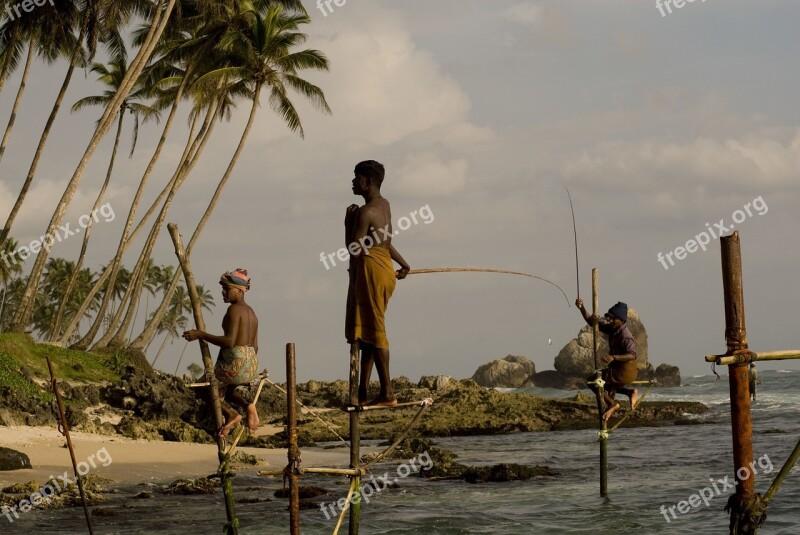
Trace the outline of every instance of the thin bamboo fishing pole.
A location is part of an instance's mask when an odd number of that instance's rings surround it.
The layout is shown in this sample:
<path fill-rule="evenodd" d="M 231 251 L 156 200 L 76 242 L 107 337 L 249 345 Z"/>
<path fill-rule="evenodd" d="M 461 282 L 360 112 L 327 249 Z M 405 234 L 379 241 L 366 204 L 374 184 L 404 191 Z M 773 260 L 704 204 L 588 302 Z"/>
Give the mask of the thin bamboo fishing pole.
<path fill-rule="evenodd" d="M 579 271 L 578 249 L 577 234 L 575 218 L 574 210 L 572 201 L 570 193 L 567 187 L 564 184 L 564 189 L 566 190 L 568 197 L 571 211 L 573 227 L 574 241 L 575 254 L 576 272 L 576 281 L 577 297 L 580 298 L 580 289 L 579 278 L 580 269 Z"/>
<path fill-rule="evenodd" d="M 58 387 L 55 373 L 49 356 L 45 356 L 51 378 L 51 383 L 58 409 L 59 423 L 59 430 L 65 436 L 73 467 L 88 528 L 89 534 L 93 535 L 93 528 L 87 504 L 83 483 L 83 479 L 78 470 L 73 444 L 70 436 L 68 423 L 66 418 L 60 393 Z"/>
<path fill-rule="evenodd" d="M 537 279 L 552 285 L 558 289 L 562 294 L 570 307 L 569 299 L 564 291 L 558 284 L 543 277 L 531 274 L 521 272 L 487 268 L 473 268 L 451 267 L 444 267 L 442 268 L 414 269 L 409 271 L 408 275 L 436 273 L 458 273 L 463 272 L 486 273 L 492 273 L 514 275 Z"/>

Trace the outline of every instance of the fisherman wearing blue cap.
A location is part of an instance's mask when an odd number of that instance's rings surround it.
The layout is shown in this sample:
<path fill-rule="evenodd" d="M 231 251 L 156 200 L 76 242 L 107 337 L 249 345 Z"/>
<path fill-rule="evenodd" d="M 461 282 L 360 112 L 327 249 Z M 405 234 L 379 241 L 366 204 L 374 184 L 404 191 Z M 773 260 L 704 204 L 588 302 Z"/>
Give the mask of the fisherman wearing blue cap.
<path fill-rule="evenodd" d="M 602 357 L 602 361 L 608 363 L 608 367 L 602 370 L 602 378 L 605 382 L 603 398 L 608 408 L 603 415 L 603 420 L 607 421 L 621 407 L 615 399 L 616 392 L 621 392 L 630 398 L 631 411 L 635 408 L 639 398 L 638 390 L 626 388 L 625 385 L 631 383 L 637 379 L 638 372 L 636 360 L 637 356 L 635 339 L 626 325 L 628 308 L 627 304 L 618 302 L 608 310 L 603 319 L 599 319 L 599 330 L 608 336 L 609 354 Z M 593 319 L 586 310 L 582 299 L 578 298 L 575 303 L 587 324 L 593 327 Z M 596 387 L 590 383 L 590 388 L 596 391 Z M 590 377 L 590 381 L 596 377 Z"/>

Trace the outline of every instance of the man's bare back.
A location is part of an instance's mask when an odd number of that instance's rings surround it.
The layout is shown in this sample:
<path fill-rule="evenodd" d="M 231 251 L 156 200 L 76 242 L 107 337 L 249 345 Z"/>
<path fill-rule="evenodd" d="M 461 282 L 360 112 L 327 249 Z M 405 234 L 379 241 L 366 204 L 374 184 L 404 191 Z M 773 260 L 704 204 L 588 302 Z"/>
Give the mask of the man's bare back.
<path fill-rule="evenodd" d="M 223 319 L 222 326 L 226 337 L 233 342 L 230 347 L 245 346 L 254 347 L 258 353 L 257 341 L 258 321 L 254 312 L 250 306 L 245 303 L 232 303 L 229 307 Z"/>

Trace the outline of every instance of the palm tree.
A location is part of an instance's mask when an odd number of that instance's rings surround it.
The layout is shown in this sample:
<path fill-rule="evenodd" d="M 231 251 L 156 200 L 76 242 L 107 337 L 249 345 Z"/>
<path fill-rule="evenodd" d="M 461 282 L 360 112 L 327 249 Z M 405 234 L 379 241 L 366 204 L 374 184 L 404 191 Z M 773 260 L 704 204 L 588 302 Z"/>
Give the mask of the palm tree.
<path fill-rule="evenodd" d="M 130 93 L 120 104 L 118 124 L 113 148 L 106 176 L 90 213 L 96 213 L 101 204 L 111 178 L 119 145 L 125 113 L 129 112 L 134 118 L 134 125 L 131 157 L 135 148 L 137 139 L 140 117 L 146 122 L 152 118 L 159 118 L 157 109 L 137 101 L 147 96 L 144 89 L 138 88 Z M 101 95 L 85 97 L 74 104 L 71 110 L 74 112 L 91 105 L 106 106 L 114 97 L 119 89 L 127 71 L 124 56 L 119 56 L 108 66 L 97 63 L 93 64 L 92 71 L 100 75 L 99 81 L 107 86 L 107 90 Z M 91 218 L 85 230 L 76 269 L 67 286 L 64 298 L 59 306 L 52 332 L 53 340 L 59 335 L 67 299 L 76 281 L 82 267 L 92 230 L 93 218 Z"/>
<path fill-rule="evenodd" d="M 10 238 L 0 245 L 0 281 L 3 285 L 3 293 L 0 299 L 0 332 L 2 331 L 4 306 L 9 292 L 9 285 L 14 280 L 16 275 L 22 272 L 22 267 L 15 257 L 18 246 L 17 240 Z"/>
<path fill-rule="evenodd" d="M 280 6 L 270 5 L 263 14 L 255 10 L 247 12 L 237 19 L 236 29 L 225 33 L 219 43 L 219 48 L 225 55 L 228 65 L 204 75 L 199 81 L 208 83 L 210 87 L 221 87 L 229 95 L 249 94 L 252 102 L 249 118 L 233 156 L 205 212 L 197 226 L 187 247 L 187 254 L 191 253 L 192 246 L 201 233 L 238 161 L 254 122 L 259 105 L 261 92 L 266 85 L 270 88 L 269 104 L 283 118 L 290 130 L 297 132 L 303 137 L 302 123 L 295 107 L 289 98 L 288 89 L 293 89 L 309 99 L 316 107 L 330 114 L 330 109 L 320 88 L 299 77 L 297 72 L 308 69 L 327 70 L 329 62 L 321 52 L 313 50 L 294 51 L 295 47 L 305 42 L 307 35 L 297 30 L 301 25 L 311 23 L 308 15 L 294 14 L 284 14 Z M 170 297 L 166 297 L 145 330 L 130 346 L 132 350 L 141 350 L 154 334 L 157 323 L 166 311 Z M 177 285 L 179 274 L 172 280 L 171 293 Z"/>
<path fill-rule="evenodd" d="M 120 28 L 131 20 L 134 15 L 146 16 L 153 6 L 148 0 L 84 0 L 83 2 L 63 1 L 39 7 L 17 21 L 33 25 L 36 29 L 27 33 L 35 36 L 46 45 L 49 59 L 55 60 L 59 53 L 70 57 L 68 69 L 41 136 L 23 186 L 0 234 L 0 244 L 7 237 L 31 186 L 51 131 L 59 112 L 76 67 L 91 60 L 95 53 L 98 41 L 103 41 L 111 55 L 125 57 L 123 39 L 119 33 Z M 38 271 L 40 276 L 46 258 L 42 258 Z M 74 28 L 79 28 L 78 37 L 74 37 Z"/>
<path fill-rule="evenodd" d="M 158 329 L 159 333 L 166 333 L 163 341 L 151 365 L 154 367 L 167 342 L 179 336 L 179 329 L 184 329 L 187 323 L 187 318 L 184 316 L 179 314 L 177 309 L 172 309 L 168 314 L 164 315 L 159 323 Z"/>
<path fill-rule="evenodd" d="M 52 235 L 63 219 L 86 169 L 101 140 L 108 131 L 122 100 L 127 97 L 153 52 L 158 41 L 163 33 L 177 0 L 159 0 L 153 9 L 148 36 L 130 66 L 123 82 L 113 101 L 109 102 L 97 128 L 94 133 L 81 160 L 67 185 L 44 234 Z M 25 290 L 12 322 L 12 330 L 21 331 L 29 324 L 32 313 L 32 299 L 38 288 L 40 278 L 50 251 L 44 247 L 39 253 L 34 264 Z M 5 238 L 4 234 L 0 238 Z"/>

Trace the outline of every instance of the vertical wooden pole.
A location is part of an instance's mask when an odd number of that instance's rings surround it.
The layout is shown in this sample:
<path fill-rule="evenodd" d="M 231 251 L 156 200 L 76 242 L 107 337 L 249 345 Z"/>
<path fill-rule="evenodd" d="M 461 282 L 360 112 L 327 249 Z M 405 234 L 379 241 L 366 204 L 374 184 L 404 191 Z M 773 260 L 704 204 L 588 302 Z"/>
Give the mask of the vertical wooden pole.
<path fill-rule="evenodd" d="M 743 534 L 755 533 L 755 527 L 750 526 L 749 514 L 754 496 L 755 478 L 748 468 L 746 480 L 739 477 L 740 468 L 747 468 L 753 460 L 752 437 L 749 384 L 749 367 L 747 363 L 728 365 L 729 375 L 734 468 L 736 480 L 736 493 L 729 503 L 731 510 L 731 533 Z M 727 349 L 726 355 L 734 355 L 748 352 L 746 333 L 740 242 L 738 230 L 731 235 L 721 238 L 721 253 L 726 327 L 725 334 Z"/>
<path fill-rule="evenodd" d="M 170 223 L 168 229 L 174 245 L 176 255 L 181 267 L 191 302 L 196 328 L 205 332 L 206 327 L 202 313 L 202 306 L 195 282 L 190 262 L 185 250 L 177 225 Z M 226 513 L 228 521 L 223 530 L 226 535 L 238 535 L 239 522 L 235 510 L 235 502 L 233 497 L 232 474 L 230 470 L 230 456 L 225 453 L 225 444 L 223 438 L 217 438 L 219 466 L 218 472 L 222 481 L 223 493 L 225 497 Z M 210 392 L 217 428 L 221 428 L 225 423 L 221 408 L 221 401 L 219 397 L 219 384 L 214 373 L 214 365 L 207 342 L 199 340 L 207 380 L 210 384 Z"/>
<path fill-rule="evenodd" d="M 602 432 L 600 436 L 600 496 L 605 498 L 608 494 L 607 483 L 607 472 L 608 468 L 607 453 L 607 424 L 603 418 L 603 402 L 602 389 L 598 388 L 596 392 L 599 422 L 600 427 Z M 599 307 L 598 268 L 592 268 L 592 307 L 593 329 L 593 350 L 595 369 L 599 371 L 600 367 L 598 357 L 599 331 L 599 316 L 598 311 Z"/>
<path fill-rule="evenodd" d="M 295 343 L 286 343 L 286 368 L 287 416 L 287 431 L 289 444 L 287 453 L 290 472 L 289 478 L 290 494 L 290 535 L 300 535 L 300 509 L 299 486 L 299 471 L 300 453 L 298 445 L 297 410 L 296 372 L 295 353 Z"/>
<path fill-rule="evenodd" d="M 59 413 L 59 423 L 66 440 L 78 486 L 85 517 L 87 523 L 89 534 L 93 535 L 93 528 L 90 515 L 86 501 L 85 492 L 83 484 L 83 477 L 79 474 L 73 445 L 69 431 L 69 426 L 65 414 L 62 401 L 58 387 L 55 373 L 49 356 L 45 356 L 51 378 L 51 382 Z"/>
<path fill-rule="evenodd" d="M 350 404 L 354 406 L 359 406 L 358 392 L 359 374 L 359 341 L 354 341 L 350 347 L 350 369 L 349 386 Z M 360 465 L 360 436 L 359 411 L 352 411 L 350 414 L 350 468 L 354 469 L 358 469 Z M 358 535 L 361 509 L 360 482 L 360 475 L 353 476 L 355 483 L 355 490 L 352 497 L 352 503 L 350 509 L 349 535 Z"/>

